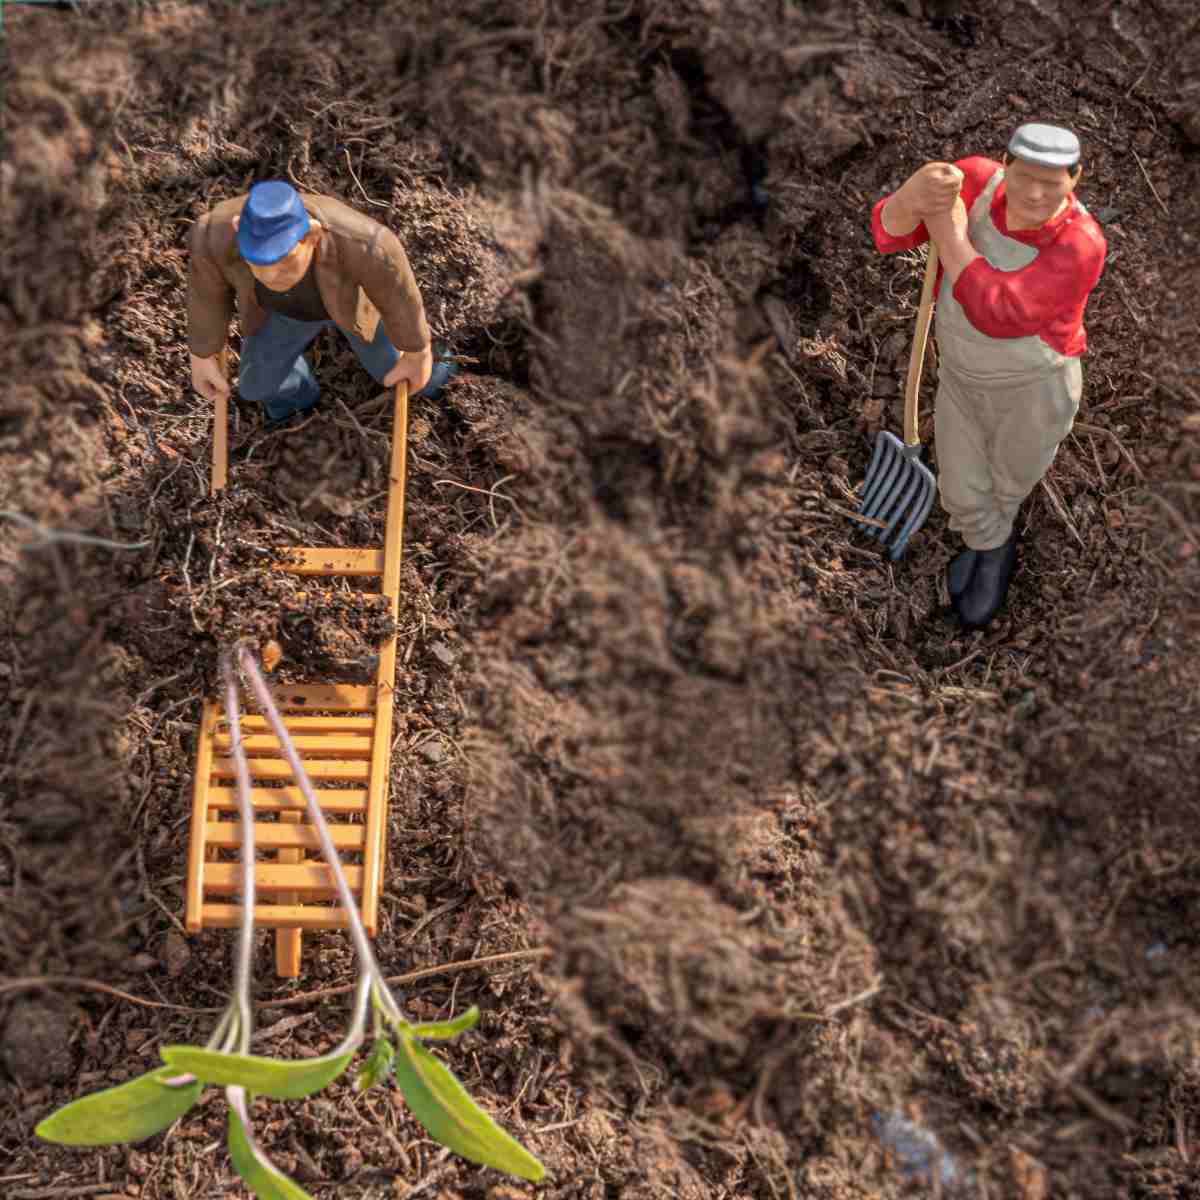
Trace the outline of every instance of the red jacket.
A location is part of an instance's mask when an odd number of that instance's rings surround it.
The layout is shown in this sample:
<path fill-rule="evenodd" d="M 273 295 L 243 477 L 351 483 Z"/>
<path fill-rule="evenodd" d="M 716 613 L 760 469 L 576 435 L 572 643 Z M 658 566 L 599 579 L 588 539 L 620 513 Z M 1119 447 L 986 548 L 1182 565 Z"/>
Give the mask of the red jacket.
<path fill-rule="evenodd" d="M 1007 226 L 1006 184 L 1002 181 L 995 191 L 990 209 L 992 220 L 1001 234 L 1037 248 L 1038 255 L 1030 265 L 1015 271 L 996 270 L 981 256 L 961 273 L 953 293 L 973 326 L 994 339 L 1036 335 L 1068 358 L 1081 355 L 1087 347 L 1082 315 L 1089 295 L 1101 275 L 1107 247 L 1099 226 L 1070 193 L 1067 207 L 1059 215 L 1036 229 L 1012 231 Z M 954 163 L 964 174 L 961 196 L 968 211 L 1001 163 L 974 155 Z M 881 212 L 889 197 L 877 201 L 872 212 L 872 230 L 877 249 L 886 254 L 915 248 L 929 239 L 923 221 L 909 234 L 895 238 L 882 228 Z"/>

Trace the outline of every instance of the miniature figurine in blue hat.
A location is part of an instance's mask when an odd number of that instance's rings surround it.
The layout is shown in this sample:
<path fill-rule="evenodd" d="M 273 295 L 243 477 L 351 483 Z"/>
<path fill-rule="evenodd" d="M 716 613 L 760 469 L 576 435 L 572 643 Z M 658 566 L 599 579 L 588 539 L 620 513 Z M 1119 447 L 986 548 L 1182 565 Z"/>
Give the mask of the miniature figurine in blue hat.
<path fill-rule="evenodd" d="M 980 156 L 924 164 L 893 194 L 875 203 L 871 222 L 877 248 L 885 253 L 911 249 L 932 237 L 940 256 L 935 329 L 940 354 L 935 420 L 939 492 L 951 529 L 961 533 L 966 545 L 948 566 L 948 592 L 964 629 L 985 629 L 1002 607 L 1018 559 L 1015 520 L 1019 506 L 1043 478 L 1072 427 L 1082 392 L 1081 358 L 1087 345 L 1083 311 L 1103 269 L 1107 246 L 1099 226 L 1074 194 L 1081 172 L 1079 139 L 1070 129 L 1027 122 L 1012 133 L 1004 163 Z"/>
<path fill-rule="evenodd" d="M 454 369 L 450 363 L 435 364 L 422 300 L 400 239 L 387 228 L 332 197 L 298 192 L 286 182 L 274 180 L 255 184 L 248 194 L 223 201 L 197 221 L 191 230 L 188 314 L 193 388 L 208 400 L 230 392 L 221 361 L 235 296 L 244 334 L 237 386 L 244 399 L 261 402 L 271 424 L 312 408 L 319 398 L 319 385 L 303 352 L 323 328 L 332 323 L 345 334 L 363 366 L 385 388 L 407 380 L 410 392 L 436 396 Z"/>

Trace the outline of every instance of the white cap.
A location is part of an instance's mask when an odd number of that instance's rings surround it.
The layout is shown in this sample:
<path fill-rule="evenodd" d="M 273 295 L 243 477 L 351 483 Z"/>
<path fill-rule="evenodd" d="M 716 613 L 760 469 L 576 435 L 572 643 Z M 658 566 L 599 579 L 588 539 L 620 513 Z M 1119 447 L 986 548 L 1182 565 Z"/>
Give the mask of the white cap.
<path fill-rule="evenodd" d="M 1078 137 L 1068 129 L 1045 124 L 1029 123 L 1021 126 L 1015 131 L 1008 145 L 1008 151 L 1015 157 L 1031 164 L 1054 168 L 1073 168 L 1080 160 L 1080 145 Z"/>

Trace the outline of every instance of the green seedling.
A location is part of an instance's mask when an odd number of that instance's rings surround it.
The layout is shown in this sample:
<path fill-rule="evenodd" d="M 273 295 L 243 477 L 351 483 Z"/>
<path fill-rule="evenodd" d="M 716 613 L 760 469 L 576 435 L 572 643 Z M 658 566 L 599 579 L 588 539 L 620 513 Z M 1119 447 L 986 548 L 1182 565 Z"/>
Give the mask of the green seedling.
<path fill-rule="evenodd" d="M 248 1099 L 245 1089 L 236 1086 L 225 1089 L 229 1104 L 228 1145 L 230 1157 L 236 1171 L 260 1200 L 312 1200 L 308 1193 L 277 1169 L 254 1140 L 248 1112 Z"/>
<path fill-rule="evenodd" d="M 478 1021 L 480 1013 L 477 1006 L 473 1006 L 457 1018 L 441 1022 L 420 1023 L 409 1027 L 409 1032 L 416 1037 L 432 1040 L 450 1040 L 472 1028 Z"/>
<path fill-rule="evenodd" d="M 204 1087 L 194 1076 L 183 1075 L 169 1068 L 158 1068 L 124 1084 L 80 1098 L 41 1121 L 36 1128 L 36 1134 L 45 1140 L 68 1145 L 90 1146 L 140 1142 L 167 1128 L 197 1102 Z"/>
<path fill-rule="evenodd" d="M 536 1182 L 544 1176 L 542 1164 L 499 1127 L 488 1115 L 478 1108 L 454 1075 L 413 1036 L 401 1033 L 394 1066 L 398 1085 L 413 1113 L 434 1139 L 468 1160 Z"/>
<path fill-rule="evenodd" d="M 354 1090 L 361 1092 L 384 1080 L 390 1074 L 394 1053 L 391 1043 L 382 1037 L 377 1037 L 367 1061 L 356 1077 Z"/>
<path fill-rule="evenodd" d="M 421 1038 L 451 1039 L 476 1024 L 479 1010 L 473 1009 L 450 1021 L 414 1025 L 405 1018 L 377 962 L 310 781 L 252 653 L 244 646 L 240 652 L 240 662 L 260 707 L 279 742 L 305 799 L 309 817 L 318 835 L 324 858 L 332 868 L 341 905 L 347 913 L 351 938 L 360 963 L 360 996 L 368 986 L 377 1043 L 382 1039 L 390 1044 L 396 1081 L 411 1111 L 432 1137 L 469 1160 L 534 1181 L 544 1178 L 544 1167 L 480 1110 L 451 1072 L 419 1044 Z M 356 1005 L 355 1025 L 365 1025 L 365 1005 Z M 378 1065 L 387 1052 L 381 1051 L 373 1074 L 386 1074 Z M 385 1026 L 392 1036 L 382 1033 Z"/>
<path fill-rule="evenodd" d="M 320 1058 L 291 1062 L 248 1055 L 215 1052 L 185 1045 L 174 1045 L 161 1048 L 160 1054 L 164 1062 L 177 1072 L 187 1072 L 209 1084 L 242 1087 L 274 1099 L 297 1099 L 311 1095 L 323 1089 L 345 1071 L 354 1056 L 355 1048 L 345 1051 L 338 1051 Z"/>
<path fill-rule="evenodd" d="M 480 1018 L 477 1006 L 450 1020 L 412 1024 L 405 1018 L 376 960 L 311 783 L 252 653 L 242 646 L 238 659 L 301 789 L 325 859 L 331 868 L 359 963 L 359 975 L 347 1032 L 339 1046 L 321 1058 L 289 1062 L 249 1054 L 253 1028 L 251 985 L 255 898 L 253 822 L 248 765 L 241 739 L 237 682 L 230 656 L 221 657 L 241 830 L 241 918 L 231 1000 L 205 1046 L 169 1045 L 159 1051 L 166 1065 L 124 1085 L 81 1098 L 42 1121 L 35 1131 L 45 1140 L 73 1145 L 108 1145 L 142 1140 L 166 1129 L 196 1103 L 205 1085 L 224 1086 L 229 1107 L 228 1150 L 235 1170 L 259 1200 L 311 1200 L 304 1190 L 275 1167 L 254 1138 L 249 1112 L 249 1099 L 258 1094 L 282 1100 L 303 1098 L 323 1089 L 346 1070 L 364 1040 L 370 1014 L 374 1036 L 371 1052 L 354 1080 L 358 1093 L 393 1076 L 413 1115 L 433 1138 L 467 1160 L 536 1182 L 544 1178 L 544 1166 L 480 1109 L 448 1068 L 424 1046 L 423 1041 L 450 1040 L 471 1029 Z"/>

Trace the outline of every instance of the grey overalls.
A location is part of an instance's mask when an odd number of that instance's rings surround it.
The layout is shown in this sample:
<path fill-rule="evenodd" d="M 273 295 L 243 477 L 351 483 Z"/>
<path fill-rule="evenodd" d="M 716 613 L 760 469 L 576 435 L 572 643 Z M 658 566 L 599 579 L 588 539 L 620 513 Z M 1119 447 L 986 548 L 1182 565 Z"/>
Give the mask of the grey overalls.
<path fill-rule="evenodd" d="M 1036 335 L 1013 338 L 991 338 L 972 326 L 945 275 L 936 302 L 936 336 L 939 352 L 939 384 L 936 397 L 935 432 L 940 496 L 952 530 L 961 532 L 967 546 L 977 550 L 995 549 L 1009 538 L 1019 505 L 1031 493 L 1053 462 L 1058 446 L 1071 430 L 1083 387 L 1080 358 L 1061 355 Z M 1037 249 L 1000 233 L 989 213 L 993 196 L 1004 175 L 1003 168 L 997 170 L 968 213 L 968 238 L 993 268 L 1011 272 L 1027 265 L 1037 256 Z"/>

